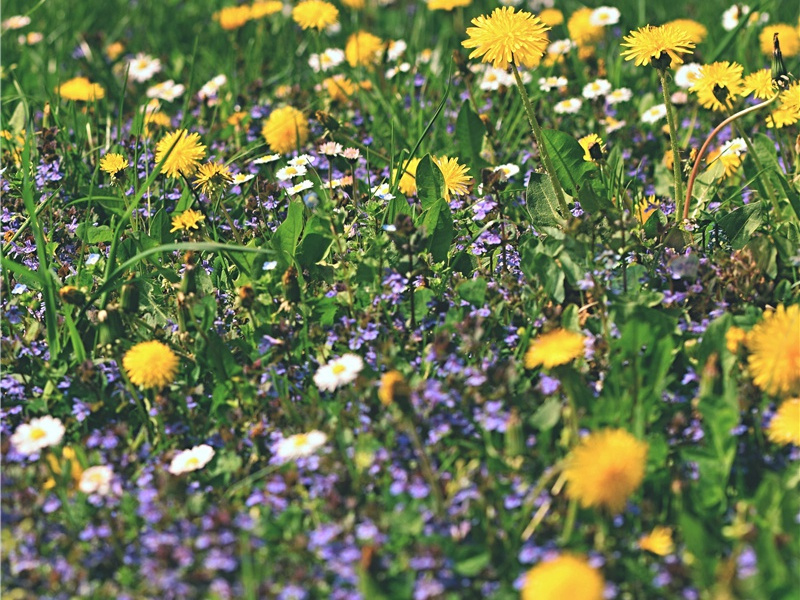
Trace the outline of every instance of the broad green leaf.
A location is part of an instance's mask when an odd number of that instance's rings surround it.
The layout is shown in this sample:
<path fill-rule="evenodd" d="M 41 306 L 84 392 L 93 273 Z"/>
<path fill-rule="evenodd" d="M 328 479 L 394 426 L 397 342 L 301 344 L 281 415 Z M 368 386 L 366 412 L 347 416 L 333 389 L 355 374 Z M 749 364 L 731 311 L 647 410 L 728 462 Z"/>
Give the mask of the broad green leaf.
<path fill-rule="evenodd" d="M 284 268 L 292 263 L 295 255 L 295 251 L 303 226 L 303 219 L 304 205 L 301 200 L 294 200 L 290 202 L 285 221 L 278 227 L 271 241 L 273 247 L 278 254 L 279 261 L 283 263 Z"/>
<path fill-rule="evenodd" d="M 720 219 L 718 223 L 727 236 L 734 248 L 739 249 L 743 247 L 749 240 L 751 235 L 756 231 L 763 221 L 761 206 L 759 203 L 753 203 L 738 208 L 732 211 Z"/>
<path fill-rule="evenodd" d="M 459 284 L 456 290 L 460 297 L 464 300 L 471 303 L 473 306 L 480 307 L 484 305 L 488 285 L 485 279 L 481 278 L 472 279 Z"/>
<path fill-rule="evenodd" d="M 584 151 L 577 140 L 572 135 L 556 130 L 545 129 L 543 132 L 544 142 L 550 155 L 558 179 L 566 193 L 576 198 L 581 189 L 589 183 L 589 179 L 597 175 L 597 170 L 593 163 L 584 160 Z"/>
<path fill-rule="evenodd" d="M 447 257 L 454 234 L 453 220 L 450 208 L 447 202 L 443 199 L 439 199 L 436 203 L 427 210 L 422 219 L 422 225 L 425 229 L 427 233 L 427 244 L 435 262 L 445 261 Z"/>
<path fill-rule="evenodd" d="M 416 179 L 417 195 L 424 211 L 428 209 L 444 197 L 444 179 L 440 169 L 433 161 L 429 154 L 422 158 L 417 167 L 416 174 Z"/>
<path fill-rule="evenodd" d="M 455 134 L 456 146 L 458 150 L 458 155 L 461 161 L 469 165 L 472 172 L 478 174 L 486 164 L 481 155 L 486 128 L 480 118 L 471 108 L 468 101 L 464 101 L 457 117 Z"/>
<path fill-rule="evenodd" d="M 548 397 L 545 401 L 536 411 L 530 419 L 531 425 L 542 431 L 547 431 L 551 429 L 557 424 L 560 419 L 562 409 L 560 400 L 555 397 Z"/>
<path fill-rule="evenodd" d="M 563 215 L 560 214 L 556 194 L 550 177 L 545 173 L 532 173 L 526 191 L 526 202 L 531 212 L 533 225 L 538 230 L 544 226 L 554 226 L 559 224 L 563 219 Z"/>

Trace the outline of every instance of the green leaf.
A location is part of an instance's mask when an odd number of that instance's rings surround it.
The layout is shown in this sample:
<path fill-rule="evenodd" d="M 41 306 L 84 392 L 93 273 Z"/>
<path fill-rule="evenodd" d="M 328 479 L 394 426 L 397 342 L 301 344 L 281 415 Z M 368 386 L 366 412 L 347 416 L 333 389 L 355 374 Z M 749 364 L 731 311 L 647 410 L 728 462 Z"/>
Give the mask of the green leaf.
<path fill-rule="evenodd" d="M 551 429 L 557 424 L 560 419 L 562 409 L 560 400 L 555 397 L 550 397 L 545 400 L 543 405 L 539 407 L 530 419 L 530 424 L 541 431 L 547 431 Z"/>
<path fill-rule="evenodd" d="M 403 214 L 411 216 L 413 215 L 411 207 L 405 197 L 400 195 L 391 199 L 388 204 L 383 221 L 384 224 L 393 224 L 396 218 L 399 214 Z"/>
<path fill-rule="evenodd" d="M 332 237 L 319 233 L 310 233 L 305 235 L 298 248 L 297 257 L 298 263 L 303 266 L 310 266 L 319 262 L 327 253 L 333 241 Z"/>
<path fill-rule="evenodd" d="M 464 101 L 457 117 L 455 134 L 456 146 L 459 152 L 459 156 L 463 162 L 470 166 L 473 173 L 479 173 L 486 164 L 481 155 L 486 128 L 480 118 L 471 108 L 468 101 Z"/>
<path fill-rule="evenodd" d="M 460 297 L 474 306 L 479 307 L 484 306 L 488 285 L 484 278 L 477 278 L 459 284 L 456 290 Z"/>
<path fill-rule="evenodd" d="M 276 230 L 271 242 L 278 255 L 278 259 L 284 269 L 289 266 L 293 262 L 298 241 L 303 228 L 303 218 L 304 206 L 302 200 L 294 200 L 290 202 L 286 219 Z"/>
<path fill-rule="evenodd" d="M 20 134 L 24 128 L 26 114 L 24 101 L 20 101 L 15 108 L 11 117 L 8 121 L 8 126 L 14 136 Z"/>
<path fill-rule="evenodd" d="M 111 242 L 114 238 L 114 232 L 108 225 L 93 226 L 82 223 L 77 226 L 76 234 L 81 240 L 90 244 L 95 244 L 101 242 L 106 243 Z"/>
<path fill-rule="evenodd" d="M 427 246 L 432 255 L 435 262 L 445 261 L 447 257 L 454 234 L 453 220 L 450 208 L 447 202 L 443 199 L 439 199 L 434 205 L 427 210 L 422 219 L 422 225 L 425 229 L 427 233 Z"/>
<path fill-rule="evenodd" d="M 584 160 L 584 150 L 573 136 L 557 130 L 543 129 L 544 142 L 550 155 L 558 179 L 566 193 L 576 198 L 581 189 L 597 174 L 597 170 L 593 163 Z"/>
<path fill-rule="evenodd" d="M 438 201 L 443 199 L 445 187 L 442 173 L 438 166 L 434 163 L 430 154 L 422 158 L 417 167 L 416 174 L 416 179 L 417 195 L 421 203 L 423 210 L 427 210 Z"/>
<path fill-rule="evenodd" d="M 491 562 L 491 556 L 488 550 L 461 560 L 455 563 L 454 569 L 457 573 L 466 577 L 475 577 Z"/>
<path fill-rule="evenodd" d="M 526 191 L 526 202 L 530 209 L 532 218 L 532 224 L 537 230 L 544 226 L 557 226 L 563 219 L 558 207 L 558 203 L 554 187 L 550 178 L 546 173 L 532 173 Z"/>
<path fill-rule="evenodd" d="M 727 236 L 734 248 L 739 249 L 743 247 L 747 243 L 751 236 L 763 222 L 761 207 L 760 203 L 753 203 L 738 208 L 732 211 L 720 219 L 718 223 Z"/>

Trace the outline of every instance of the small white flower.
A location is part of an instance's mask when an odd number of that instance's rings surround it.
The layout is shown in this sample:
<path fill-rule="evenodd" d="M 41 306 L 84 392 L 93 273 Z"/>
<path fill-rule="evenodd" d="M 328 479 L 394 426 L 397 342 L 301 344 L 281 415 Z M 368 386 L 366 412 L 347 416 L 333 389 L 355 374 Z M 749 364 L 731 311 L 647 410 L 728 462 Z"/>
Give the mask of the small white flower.
<path fill-rule="evenodd" d="M 613 105 L 616 104 L 629 101 L 633 95 L 632 91 L 628 88 L 619 88 L 610 93 L 606 95 L 606 102 Z"/>
<path fill-rule="evenodd" d="M 231 186 L 235 186 L 240 185 L 249 181 L 254 178 L 254 174 L 244 173 L 237 173 L 233 175 Z"/>
<path fill-rule="evenodd" d="M 313 165 L 316 159 L 316 158 L 310 155 L 306 154 L 301 154 L 296 157 L 289 160 L 288 163 L 291 166 L 299 167 L 307 165 Z"/>
<path fill-rule="evenodd" d="M 520 167 L 512 163 L 508 163 L 494 168 L 493 170 L 496 174 L 498 172 L 502 173 L 503 180 L 507 180 L 520 172 Z"/>
<path fill-rule="evenodd" d="M 20 454 L 27 455 L 35 454 L 44 448 L 56 445 L 60 443 L 65 432 L 65 428 L 60 420 L 51 416 L 46 416 L 38 418 L 34 418 L 29 423 L 18 426 L 11 438 L 11 443 Z"/>
<path fill-rule="evenodd" d="M 352 160 L 353 161 L 357 160 L 360 156 L 360 152 L 357 148 L 349 147 L 343 150 L 341 154 L 342 157 L 348 160 Z"/>
<path fill-rule="evenodd" d="M 490 91 L 496 91 L 501 87 L 510 87 L 514 85 L 514 80 L 512 76 L 504 70 L 495 68 L 491 66 L 487 66 L 480 84 L 480 89 Z"/>
<path fill-rule="evenodd" d="M 111 484 L 113 476 L 113 471 L 111 467 L 106 465 L 101 465 L 88 468 L 82 473 L 78 486 L 79 490 L 87 494 L 97 494 L 101 496 L 105 496 L 109 494 L 111 490 Z"/>
<path fill-rule="evenodd" d="M 274 154 L 268 155 L 252 160 L 253 164 L 265 164 L 273 162 L 278 160 L 282 157 L 280 153 L 276 153 Z"/>
<path fill-rule="evenodd" d="M 605 79 L 598 79 L 585 85 L 582 92 L 583 97 L 587 99 L 593 99 L 598 97 L 607 95 L 611 91 L 612 85 Z"/>
<path fill-rule="evenodd" d="M 389 183 L 385 182 L 381 184 L 372 188 L 371 189 L 371 193 L 375 196 L 383 200 L 390 200 L 395 197 L 390 192 L 390 188 Z"/>
<path fill-rule="evenodd" d="M 721 148 L 720 154 L 734 154 L 738 156 L 747 151 L 747 147 L 746 143 L 744 139 L 740 137 L 741 138 L 735 138 L 725 143 Z"/>
<path fill-rule="evenodd" d="M 738 26 L 740 18 L 749 14 L 751 10 L 749 6 L 740 4 L 733 4 L 730 8 L 723 12 L 722 19 L 722 26 L 726 31 L 730 31 L 734 29 Z"/>
<path fill-rule="evenodd" d="M 333 141 L 328 141 L 319 146 L 318 152 L 323 155 L 332 156 L 336 156 L 342 153 L 343 148 L 341 144 Z"/>
<path fill-rule="evenodd" d="M 155 98 L 169 102 L 173 101 L 183 94 L 185 87 L 181 84 L 177 84 L 172 80 L 167 80 L 167 81 L 154 85 L 147 90 L 146 95 L 149 98 Z"/>
<path fill-rule="evenodd" d="M 345 60 L 345 54 L 343 50 L 335 48 L 329 48 L 320 54 L 312 54 L 309 59 L 309 64 L 315 72 L 328 71 L 334 68 L 340 64 Z"/>
<path fill-rule="evenodd" d="M 215 453 L 214 449 L 209 445 L 203 444 L 180 452 L 172 458 L 168 471 L 174 475 L 178 475 L 200 469 L 210 462 Z"/>
<path fill-rule="evenodd" d="M 687 63 L 680 66 L 675 73 L 674 80 L 677 86 L 683 89 L 689 89 L 695 82 L 700 73 L 701 65 L 697 63 Z"/>
<path fill-rule="evenodd" d="M 227 83 L 227 78 L 224 74 L 220 74 L 209 81 L 202 86 L 197 95 L 202 101 L 217 96 L 220 88 Z"/>
<path fill-rule="evenodd" d="M 283 181 L 287 181 L 296 177 L 302 176 L 307 173 L 307 169 L 303 166 L 295 166 L 289 165 L 278 170 L 275 175 L 278 180 Z"/>
<path fill-rule="evenodd" d="M 621 15 L 620 11 L 615 7 L 602 6 L 592 11 L 589 20 L 590 25 L 597 27 L 612 25 L 618 23 Z"/>
<path fill-rule="evenodd" d="M 307 433 L 297 434 L 281 440 L 276 445 L 275 452 L 279 458 L 286 461 L 309 456 L 313 454 L 327 442 L 327 435 L 317 430 L 313 430 Z"/>
<path fill-rule="evenodd" d="M 309 180 L 305 180 L 293 186 L 287 188 L 287 192 L 291 195 L 294 195 L 306 190 L 313 188 L 313 182 Z"/>
<path fill-rule="evenodd" d="M 605 128 L 606 133 L 609 134 L 623 128 L 627 123 L 623 120 L 618 120 L 612 117 L 607 117 L 601 121 Z"/>
<path fill-rule="evenodd" d="M 541 78 L 538 80 L 539 86 L 542 91 L 548 92 L 555 88 L 565 87 L 568 83 L 568 80 L 564 77 L 549 76 L 551 77 Z"/>
<path fill-rule="evenodd" d="M 347 353 L 342 356 L 327 363 L 319 368 L 315 374 L 313 379 L 319 390 L 324 391 L 332 391 L 355 380 L 360 372 L 363 368 L 363 359 L 359 356 L 351 353 Z"/>
<path fill-rule="evenodd" d="M 144 82 L 149 80 L 157 73 L 161 71 L 161 64 L 159 59 L 153 57 L 143 53 L 139 53 L 129 61 L 128 74 L 131 79 L 137 82 Z"/>
<path fill-rule="evenodd" d="M 558 102 L 552 109 L 558 114 L 572 114 L 577 113 L 580 109 L 582 105 L 582 101 L 578 98 L 571 98 Z"/>
<path fill-rule="evenodd" d="M 273 270 L 277 267 L 277 261 L 268 261 L 263 264 L 262 269 L 262 270 L 266 271 Z"/>
<path fill-rule="evenodd" d="M 2 30 L 13 30 L 20 29 L 27 26 L 32 22 L 30 16 L 20 15 L 10 17 L 2 22 Z"/>
<path fill-rule="evenodd" d="M 657 122 L 666 117 L 667 113 L 667 109 L 665 104 L 659 104 L 650 108 L 644 112 L 641 116 L 641 121 L 645 123 L 652 124 Z"/>
<path fill-rule="evenodd" d="M 388 61 L 394 62 L 400 58 L 407 48 L 407 43 L 403 40 L 395 40 L 389 42 L 387 53 L 387 57 Z"/>
<path fill-rule="evenodd" d="M 566 55 L 576 45 L 569 39 L 563 39 L 552 42 L 547 49 L 547 54 L 552 55 Z"/>

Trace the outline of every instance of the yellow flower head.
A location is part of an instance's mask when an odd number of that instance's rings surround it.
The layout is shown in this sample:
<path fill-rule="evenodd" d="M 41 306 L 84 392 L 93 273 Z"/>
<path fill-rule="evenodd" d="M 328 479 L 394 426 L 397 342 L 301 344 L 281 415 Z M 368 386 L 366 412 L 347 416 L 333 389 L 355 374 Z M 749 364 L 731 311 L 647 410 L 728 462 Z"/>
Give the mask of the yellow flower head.
<path fill-rule="evenodd" d="M 659 556 L 666 556 L 674 552 L 674 545 L 672 537 L 672 529 L 662 526 L 656 526 L 650 533 L 641 537 L 639 541 L 639 545 L 640 549 L 648 551 Z"/>
<path fill-rule="evenodd" d="M 415 176 L 418 165 L 421 159 L 417 158 L 412 158 L 407 164 L 403 163 L 404 169 L 398 185 L 400 191 L 406 196 L 412 196 L 416 194 L 416 183 Z M 392 176 L 393 180 L 397 177 L 397 169 L 395 169 Z"/>
<path fill-rule="evenodd" d="M 434 157 L 433 161 L 439 168 L 443 176 L 445 189 L 444 194 L 444 199 L 449 201 L 451 195 L 462 195 L 467 193 L 468 187 L 472 180 L 468 173 L 468 167 L 459 163 L 457 158 L 444 157 Z"/>
<path fill-rule="evenodd" d="M 100 161 L 100 168 L 102 170 L 110 175 L 114 176 L 119 172 L 130 166 L 126 158 L 120 154 L 116 153 L 107 153 Z"/>
<path fill-rule="evenodd" d="M 250 6 L 250 19 L 259 19 L 282 11 L 283 7 L 283 2 L 276 0 L 259 0 Z"/>
<path fill-rule="evenodd" d="M 772 77 L 770 69 L 761 69 L 746 76 L 743 81 L 743 87 L 741 91 L 742 96 L 754 95 L 757 99 L 767 99 L 772 97 L 775 93 Z"/>
<path fill-rule="evenodd" d="M 689 19 L 677 19 L 665 24 L 677 27 L 684 30 L 688 36 L 690 41 L 696 44 L 700 43 L 707 37 L 708 31 L 706 27 L 699 22 Z"/>
<path fill-rule="evenodd" d="M 740 155 L 723 145 L 708 154 L 705 160 L 708 165 L 712 165 L 715 161 L 719 160 L 724 168 L 721 179 L 729 177 L 738 171 L 739 167 L 743 164 L 743 156 Z"/>
<path fill-rule="evenodd" d="M 393 370 L 386 373 L 382 376 L 378 393 L 378 397 L 384 406 L 390 406 L 396 399 L 403 398 L 407 398 L 410 393 L 409 387 L 400 371 Z"/>
<path fill-rule="evenodd" d="M 596 134 L 592 133 L 579 139 L 579 143 L 584 150 L 584 160 L 588 162 L 592 162 L 596 160 L 596 156 L 600 156 L 601 159 L 605 152 L 605 145 L 602 139 Z M 595 154 L 593 157 L 593 151 Z"/>
<path fill-rule="evenodd" d="M 442 10 L 451 11 L 458 7 L 464 7 L 469 6 L 472 2 L 472 0 L 428 0 L 428 10 Z"/>
<path fill-rule="evenodd" d="M 587 47 L 603 39 L 606 29 L 602 26 L 592 25 L 591 20 L 593 9 L 585 7 L 573 12 L 567 23 L 567 27 L 570 38 L 574 43 L 580 47 Z"/>
<path fill-rule="evenodd" d="M 564 21 L 564 16 L 561 10 L 553 8 L 544 8 L 539 14 L 540 20 L 546 25 L 552 28 L 563 23 Z"/>
<path fill-rule="evenodd" d="M 747 345 L 750 352 L 749 367 L 755 385 L 772 395 L 786 395 L 800 391 L 800 305 L 785 307 L 781 304 L 773 311 L 766 312 L 762 320 L 748 334 Z"/>
<path fill-rule="evenodd" d="M 210 162 L 205 164 L 200 167 L 196 175 L 194 186 L 207 196 L 209 196 L 222 187 L 226 187 L 232 182 L 233 178 L 229 168 L 223 164 Z"/>
<path fill-rule="evenodd" d="M 365 4 L 365 0 L 342 0 L 342 3 L 346 6 L 354 10 L 360 10 L 364 8 Z"/>
<path fill-rule="evenodd" d="M 778 409 L 771 421 L 767 429 L 768 438 L 775 443 L 785 445 L 792 444 L 800 447 L 800 398 L 794 398 L 784 401 Z"/>
<path fill-rule="evenodd" d="M 636 66 L 650 65 L 663 70 L 670 66 L 684 63 L 681 54 L 690 53 L 695 45 L 691 40 L 689 34 L 682 29 L 671 25 L 665 25 L 657 27 L 648 25 L 630 33 L 630 35 L 624 37 L 624 41 L 621 45 L 628 48 L 621 54 L 627 60 L 634 60 Z"/>
<path fill-rule="evenodd" d="M 744 68 L 736 62 L 722 61 L 701 66 L 690 90 L 698 93 L 698 99 L 703 107 L 719 111 L 730 110 L 733 106 L 733 100 L 740 95 L 743 89 L 742 73 Z"/>
<path fill-rule="evenodd" d="M 170 233 L 181 230 L 188 231 L 191 229 L 198 229 L 201 222 L 205 220 L 205 216 L 201 213 L 192 209 L 188 209 L 179 215 L 173 217 L 171 222 L 172 226 Z"/>
<path fill-rule="evenodd" d="M 234 30 L 239 28 L 246 24 L 251 18 L 252 14 L 250 5 L 225 7 L 213 15 L 214 20 L 218 21 L 223 30 Z"/>
<path fill-rule="evenodd" d="M 728 330 L 725 337 L 726 343 L 726 349 L 733 354 L 737 354 L 740 347 L 747 340 L 747 332 L 739 327 L 732 326 Z"/>
<path fill-rule="evenodd" d="M 800 81 L 794 81 L 789 87 L 782 92 L 780 96 L 781 108 L 791 113 L 795 113 L 800 120 Z"/>
<path fill-rule="evenodd" d="M 521 600 L 602 600 L 604 589 L 604 579 L 600 572 L 589 565 L 585 557 L 571 554 L 563 554 L 556 559 L 540 563 L 526 574 L 521 591 Z"/>
<path fill-rule="evenodd" d="M 161 388 L 169 384 L 174 380 L 179 363 L 178 358 L 168 346 L 158 341 L 150 341 L 137 344 L 127 351 L 123 358 L 123 366 L 131 382 L 145 389 L 156 388 Z"/>
<path fill-rule="evenodd" d="M 772 111 L 767 117 L 767 127 L 780 129 L 781 128 L 792 125 L 800 121 L 800 110 L 794 110 L 785 106 L 780 106 Z"/>
<path fill-rule="evenodd" d="M 585 336 L 579 333 L 559 328 L 539 336 L 532 342 L 525 355 L 524 362 L 526 368 L 532 369 L 540 365 L 549 368 L 568 363 L 583 355 L 584 349 Z"/>
<path fill-rule="evenodd" d="M 652 195 L 641 201 L 638 205 L 635 215 L 637 219 L 641 224 L 645 224 L 652 214 L 656 212 L 659 208 L 661 202 L 656 199 L 655 195 Z"/>
<path fill-rule="evenodd" d="M 773 40 L 774 34 L 778 33 L 782 55 L 785 57 L 791 57 L 800 53 L 800 35 L 796 29 L 790 25 L 780 24 L 768 25 L 762 30 L 759 36 L 760 47 L 763 54 L 768 56 L 772 56 L 773 50 Z"/>
<path fill-rule="evenodd" d="M 110 44 L 105 48 L 105 53 L 110 61 L 114 61 L 124 52 L 125 48 L 123 44 L 117 41 Z"/>
<path fill-rule="evenodd" d="M 206 147 L 200 141 L 199 134 L 195 133 L 190 134 L 184 129 L 179 129 L 164 136 L 156 146 L 155 162 L 159 163 L 163 160 L 162 172 L 171 177 L 177 177 L 181 175 L 188 176 L 192 175 L 197 169 L 201 160 L 205 157 Z"/>
<path fill-rule="evenodd" d="M 474 27 L 467 28 L 468 39 L 461 42 L 464 48 L 474 48 L 468 58 L 482 57 L 482 62 L 491 63 L 494 68 L 507 69 L 511 63 L 528 67 L 534 67 L 538 65 L 547 48 L 549 40 L 546 32 L 550 29 L 537 17 L 525 11 L 515 12 L 514 7 L 501 7 L 495 9 L 490 16 L 480 16 L 472 20 Z"/>
<path fill-rule="evenodd" d="M 355 93 L 358 88 L 349 78 L 342 74 L 337 74 L 324 80 L 322 84 L 325 89 L 332 100 L 344 103 L 348 101 L 351 95 Z"/>
<path fill-rule="evenodd" d="M 573 449 L 564 472 L 567 483 L 567 496 L 579 500 L 584 507 L 604 507 L 616 514 L 622 511 L 628 498 L 640 485 L 644 477 L 648 445 L 622 429 L 607 429 L 592 434 L 582 439 L 579 445 Z"/>
<path fill-rule="evenodd" d="M 100 85 L 95 83 L 91 83 L 87 77 L 76 77 L 61 84 L 56 88 L 56 92 L 63 98 L 67 100 L 80 101 L 93 101 L 105 97 L 105 89 Z"/>
<path fill-rule="evenodd" d="M 334 5 L 323 0 L 304 0 L 295 6 L 292 12 L 292 18 L 303 30 L 314 28 L 318 30 L 324 29 L 338 22 L 339 11 Z"/>
<path fill-rule="evenodd" d="M 301 111 L 291 106 L 286 106 L 272 111 L 264 125 L 261 133 L 272 150 L 284 154 L 291 152 L 306 143 L 309 133 L 308 121 Z"/>
<path fill-rule="evenodd" d="M 368 66 L 373 64 L 380 60 L 384 45 L 382 39 L 366 31 L 358 31 L 349 37 L 345 47 L 345 57 L 351 67 L 355 67 L 359 65 Z"/>

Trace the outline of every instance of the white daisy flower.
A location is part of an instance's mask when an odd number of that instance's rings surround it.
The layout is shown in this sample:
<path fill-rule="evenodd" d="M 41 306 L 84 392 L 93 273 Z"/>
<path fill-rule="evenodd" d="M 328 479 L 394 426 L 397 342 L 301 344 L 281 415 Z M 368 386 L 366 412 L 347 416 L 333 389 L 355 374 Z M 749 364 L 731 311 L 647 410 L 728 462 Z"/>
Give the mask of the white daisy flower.
<path fill-rule="evenodd" d="M 558 114 L 572 114 L 577 113 L 580 109 L 582 105 L 582 101 L 578 98 L 571 98 L 558 102 L 552 109 Z"/>
<path fill-rule="evenodd" d="M 203 444 L 180 452 L 172 458 L 168 471 L 174 475 L 178 475 L 200 469 L 210 462 L 215 453 L 214 449 L 209 445 Z"/>
<path fill-rule="evenodd" d="M 227 78 L 224 74 L 220 74 L 209 81 L 202 86 L 197 95 L 202 101 L 217 96 L 220 88 L 227 83 Z"/>
<path fill-rule="evenodd" d="M 614 118 L 609 116 L 601 121 L 605 128 L 605 133 L 609 134 L 621 129 L 626 125 L 626 121 L 622 120 L 618 120 Z"/>
<path fill-rule="evenodd" d="M 31 419 L 30 423 L 18 426 L 11 438 L 11 443 L 20 454 L 27 455 L 35 454 L 44 448 L 56 445 L 60 443 L 65 432 L 65 428 L 60 420 L 49 415 L 43 417 Z"/>
<path fill-rule="evenodd" d="M 336 156 L 342 153 L 343 148 L 341 144 L 333 141 L 328 141 L 319 146 L 318 150 L 320 154 L 331 156 Z"/>
<path fill-rule="evenodd" d="M 487 66 L 480 84 L 480 89 L 490 91 L 496 91 L 501 87 L 510 87 L 515 84 L 512 76 L 504 70 L 495 68 L 490 66 Z"/>
<path fill-rule="evenodd" d="M 359 356 L 351 353 L 347 353 L 342 356 L 329 362 L 323 366 L 319 367 L 313 378 L 315 383 L 320 391 L 332 391 L 355 380 L 360 372 L 363 368 L 363 359 Z"/>
<path fill-rule="evenodd" d="M 687 63 L 680 66 L 675 73 L 674 80 L 677 86 L 683 89 L 689 89 L 695 82 L 700 73 L 701 65 L 697 63 Z"/>
<path fill-rule="evenodd" d="M 547 49 L 547 54 L 552 55 L 566 55 L 576 45 L 569 39 L 563 39 L 552 42 Z"/>
<path fill-rule="evenodd" d="M 167 80 L 167 81 L 154 85 L 147 90 L 146 95 L 149 98 L 155 98 L 169 102 L 173 101 L 183 94 L 185 89 L 184 85 L 175 83 L 174 80 Z"/>
<path fill-rule="evenodd" d="M 297 177 L 305 175 L 307 171 L 306 167 L 290 165 L 279 169 L 276 173 L 275 177 L 281 181 L 287 181 Z"/>
<path fill-rule="evenodd" d="M 290 195 L 294 195 L 306 190 L 313 188 L 313 182 L 309 180 L 305 180 L 295 185 L 290 187 L 286 190 Z"/>
<path fill-rule="evenodd" d="M 628 101 L 632 98 L 633 92 L 628 88 L 619 88 L 610 93 L 606 95 L 606 102 L 609 104 L 615 104 Z"/>
<path fill-rule="evenodd" d="M 31 17 L 24 15 L 16 15 L 9 18 L 3 21 L 1 26 L 3 30 L 13 30 L 20 29 L 25 27 L 31 23 Z"/>
<path fill-rule="evenodd" d="M 143 53 L 139 53 L 129 60 L 128 75 L 131 79 L 137 82 L 144 82 L 149 80 L 157 73 L 161 71 L 161 64 L 159 59 Z"/>
<path fill-rule="evenodd" d="M 328 71 L 341 64 L 345 59 L 345 54 L 343 50 L 335 48 L 329 48 L 319 54 L 312 54 L 309 59 L 309 64 L 315 72 Z"/>
<path fill-rule="evenodd" d="M 734 154 L 738 156 L 747 151 L 747 144 L 743 138 L 739 137 L 740 138 L 735 138 L 725 143 L 721 148 L 720 154 Z"/>
<path fill-rule="evenodd" d="M 390 193 L 390 188 L 389 183 L 385 182 L 381 184 L 372 188 L 371 189 L 371 193 L 375 196 L 383 200 L 390 200 L 394 198 L 394 195 Z"/>
<path fill-rule="evenodd" d="M 233 175 L 231 185 L 234 186 L 240 185 L 249 181 L 254 178 L 254 174 L 244 173 L 237 173 Z"/>
<path fill-rule="evenodd" d="M 265 164 L 273 162 L 278 160 L 282 157 L 280 153 L 276 153 L 274 154 L 268 155 L 252 160 L 253 164 Z"/>
<path fill-rule="evenodd" d="M 298 167 L 308 165 L 313 165 L 316 159 L 316 158 L 310 155 L 306 154 L 301 154 L 296 157 L 289 160 L 288 165 Z"/>
<path fill-rule="evenodd" d="M 283 460 L 286 461 L 309 456 L 313 454 L 327 442 L 327 435 L 317 430 L 313 430 L 307 433 L 297 434 L 281 440 L 277 443 L 275 450 L 276 455 Z"/>
<path fill-rule="evenodd" d="M 548 92 L 555 88 L 565 87 L 568 83 L 568 80 L 564 77 L 549 76 L 551 77 L 541 78 L 538 81 L 539 86 L 542 91 Z"/>
<path fill-rule="evenodd" d="M 641 121 L 645 123 L 652 124 L 657 122 L 666 117 L 667 113 L 667 109 L 665 104 L 659 104 L 650 108 L 644 112 L 641 116 Z"/>
<path fill-rule="evenodd" d="M 583 97 L 587 99 L 593 99 L 598 97 L 607 95 L 611 91 L 612 87 L 611 83 L 605 79 L 598 79 L 585 85 L 582 92 Z"/>
<path fill-rule="evenodd" d="M 512 163 L 508 163 L 494 168 L 493 170 L 496 174 L 498 172 L 502 173 L 503 180 L 507 180 L 520 172 L 520 167 Z"/>
<path fill-rule="evenodd" d="M 612 25 L 618 23 L 621 15 L 620 11 L 615 7 L 602 6 L 592 11 L 592 12 L 589 18 L 589 22 L 592 26 L 597 27 Z"/>
<path fill-rule="evenodd" d="M 101 465 L 88 468 L 82 473 L 78 486 L 79 490 L 87 494 L 97 494 L 104 497 L 110 493 L 113 475 L 113 471 L 111 467 L 106 465 Z"/>
<path fill-rule="evenodd" d="M 737 27 L 741 18 L 749 14 L 751 10 L 749 6 L 737 3 L 733 5 L 722 14 L 722 26 L 727 31 L 731 31 Z"/>
<path fill-rule="evenodd" d="M 400 58 L 407 48 L 407 43 L 403 40 L 395 40 L 389 42 L 387 53 L 387 57 L 388 61 L 394 62 Z"/>

